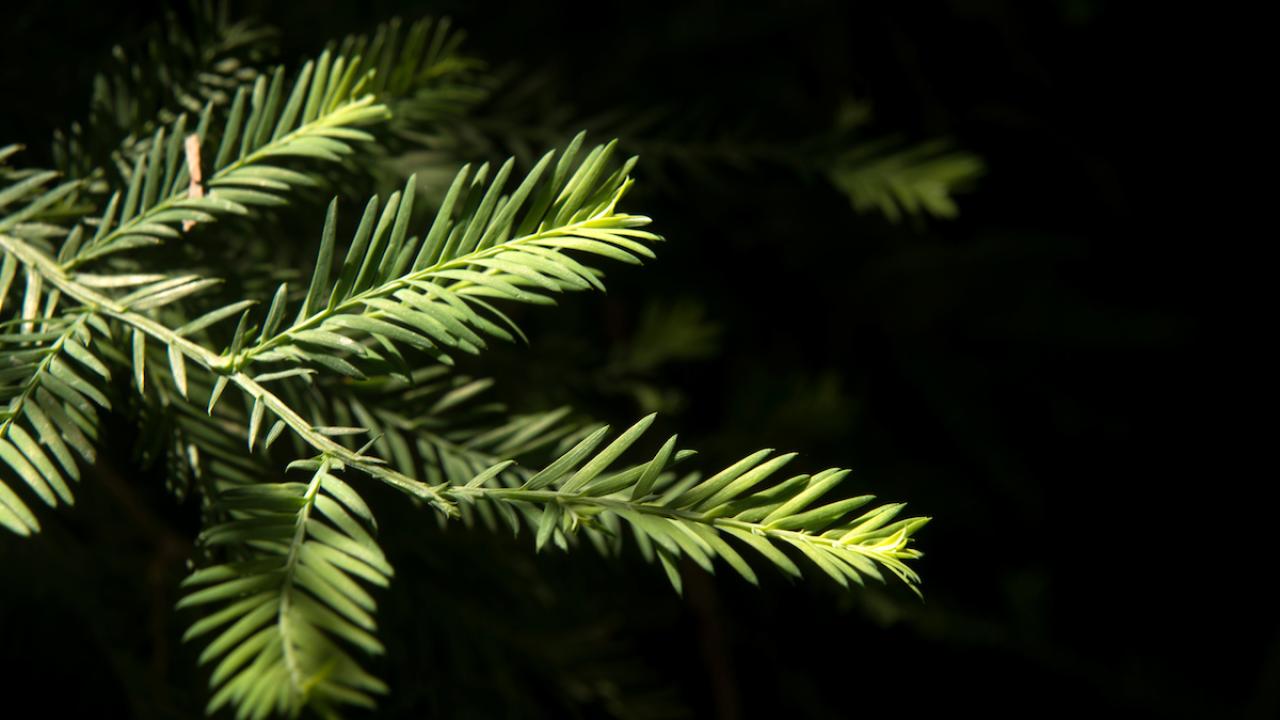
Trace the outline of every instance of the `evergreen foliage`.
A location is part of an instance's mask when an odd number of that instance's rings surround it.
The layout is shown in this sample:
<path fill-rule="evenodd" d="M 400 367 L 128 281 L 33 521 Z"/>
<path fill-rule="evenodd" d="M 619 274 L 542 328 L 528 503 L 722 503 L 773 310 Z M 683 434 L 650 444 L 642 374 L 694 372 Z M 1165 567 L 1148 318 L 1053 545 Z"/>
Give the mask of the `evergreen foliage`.
<path fill-rule="evenodd" d="M 175 496 L 199 495 L 206 523 L 180 605 L 210 673 L 209 713 L 229 705 L 240 718 L 298 714 L 305 707 L 332 716 L 348 705 L 369 706 L 389 688 L 365 669 L 367 656 L 384 652 L 376 631 L 376 592 L 393 580 L 363 488 L 381 480 L 440 518 L 530 534 L 534 547 L 572 550 L 583 540 L 610 557 L 631 543 L 681 591 L 681 557 L 711 572 L 722 563 L 753 584 L 765 566 L 799 578 L 805 564 L 846 587 L 894 575 L 918 593 L 911 540 L 926 518 L 898 518 L 904 506 L 838 492 L 848 470 L 786 475 L 794 456 L 761 449 L 722 469 L 699 470 L 675 437 L 649 442 L 650 415 L 617 434 L 565 408 L 515 415 L 484 401 L 491 382 L 453 371 L 456 358 L 524 338 L 510 311 L 519 304 L 554 305 L 561 292 L 601 290 L 607 264 L 649 262 L 661 241 L 647 217 L 624 210 L 637 159 L 621 156 L 626 139 L 589 147 L 582 134 L 523 169 L 516 161 L 461 167 L 424 223 L 417 178 L 366 202 L 349 242 L 339 230 L 359 179 L 386 171 L 372 167 L 425 132 L 466 123 L 464 111 L 490 88 L 446 22 L 392 23 L 335 44 L 297 68 L 258 68 L 272 33 L 203 5 L 194 30 L 173 30 L 142 50 L 144 63 L 123 52 L 97 85 L 89 121 L 56 139 L 59 171 L 15 169 L 18 147 L 0 148 L 0 461 L 0 526 L 24 537 L 39 532 L 45 508 L 74 503 L 76 483 L 89 482 L 104 416 L 123 417 L 148 429 L 151 460 L 163 457 Z M 970 156 L 875 145 L 849 151 L 830 173 L 858 208 L 878 207 L 888 216 L 953 213 L 949 190 L 979 170 Z M 332 194 L 307 276 L 278 283 L 251 267 L 219 266 L 215 242 L 269 244 L 293 213 L 313 212 L 308 198 Z M 239 240 L 215 234 L 232 222 Z"/>

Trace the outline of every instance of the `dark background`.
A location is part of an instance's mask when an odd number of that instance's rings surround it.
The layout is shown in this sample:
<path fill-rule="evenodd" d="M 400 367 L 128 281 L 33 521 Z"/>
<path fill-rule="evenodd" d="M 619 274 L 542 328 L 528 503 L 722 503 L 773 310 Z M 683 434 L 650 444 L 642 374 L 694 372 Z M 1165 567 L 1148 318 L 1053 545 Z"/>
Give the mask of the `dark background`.
<path fill-rule="evenodd" d="M 960 218 L 898 223 L 856 212 L 823 178 L 763 164 L 693 173 L 677 164 L 648 173 L 642 157 L 632 208 L 651 216 L 669 241 L 646 269 L 611 271 L 610 295 L 572 298 L 562 310 L 530 316 L 529 378 L 564 381 L 556 392 L 616 421 L 637 416 L 627 395 L 597 397 L 612 348 L 625 346 L 648 301 L 694 300 L 720 332 L 712 355 L 664 366 L 649 378 L 684 400 L 663 422 L 716 463 L 762 446 L 801 450 L 807 468 L 847 465 L 867 488 L 935 519 L 920 535 L 923 604 L 897 586 L 848 596 L 823 579 L 796 586 L 773 576 L 759 592 L 725 572 L 712 579 L 689 567 L 686 599 L 675 598 L 655 567 L 554 554 L 534 557 L 528 542 L 423 528 L 410 512 L 381 523 L 398 575 L 381 620 L 390 655 L 378 668 L 394 687 L 382 709 L 397 716 L 608 717 L 607 687 L 631 709 L 683 705 L 698 717 L 870 717 L 958 711 L 1025 717 L 1122 709 L 1129 717 L 1275 717 L 1280 715 L 1280 634 L 1273 593 L 1261 590 L 1273 564 L 1251 494 L 1274 473 L 1243 467 L 1253 436 L 1234 427 L 1235 403 L 1253 404 L 1248 360 L 1233 345 L 1240 321 L 1219 313 L 1227 265 L 1248 265 L 1224 225 L 1204 236 L 1192 230 L 1185 184 L 1216 181 L 1188 170 L 1195 133 L 1179 130 L 1194 90 L 1214 80 L 1197 60 L 1202 37 L 1174 31 L 1171 17 L 1131 3 L 962 0 L 932 3 L 525 3 L 510 7 L 477 3 L 311 2 L 255 5 L 257 15 L 281 28 L 280 56 L 289 63 L 342 33 L 366 29 L 392 15 L 449 14 L 469 32 L 468 51 L 496 65 L 554 79 L 554 97 L 582 114 L 660 108 L 672 119 L 658 131 L 680 138 L 686 113 L 706 131 L 781 145 L 825 131 L 844 97 L 872 101 L 878 129 L 920 139 L 943 135 L 984 158 L 988 172 L 960 201 Z M 149 475 L 132 475 L 126 460 L 101 468 L 103 491 L 86 481 L 82 505 L 36 542 L 0 541 L 0 685 L 11 698 L 48 681 L 64 690 L 33 695 L 50 716 L 91 709 L 101 716 L 197 714 L 201 684 L 169 610 L 190 528 Z M 113 44 L 133 37 L 157 15 L 156 1 L 11 6 L 0 24 L 0 142 L 24 142 L 38 165 L 52 130 L 84 115 L 92 74 Z"/>

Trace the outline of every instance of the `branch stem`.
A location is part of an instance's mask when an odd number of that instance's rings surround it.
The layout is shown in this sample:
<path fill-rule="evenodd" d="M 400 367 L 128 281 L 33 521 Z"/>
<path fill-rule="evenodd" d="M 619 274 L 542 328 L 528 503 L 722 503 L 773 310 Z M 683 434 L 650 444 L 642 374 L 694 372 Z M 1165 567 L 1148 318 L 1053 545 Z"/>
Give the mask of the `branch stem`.
<path fill-rule="evenodd" d="M 567 493 L 556 490 L 525 490 L 517 488 L 502 488 L 453 486 L 444 490 L 445 497 L 459 498 L 469 496 L 473 499 L 491 499 L 509 502 L 538 502 L 546 504 L 557 502 L 568 505 L 585 505 L 607 510 L 648 514 L 688 522 L 696 522 L 718 528 L 731 528 L 769 537 L 851 551 L 890 565 L 895 564 L 894 553 L 902 547 L 902 542 L 886 542 L 882 540 L 870 546 L 805 532 L 775 528 L 765 524 L 749 522 L 726 517 L 708 517 L 705 513 L 650 503 L 637 502 L 610 497 L 595 497 L 578 493 Z"/>
<path fill-rule="evenodd" d="M 401 289 L 412 287 L 414 282 L 423 281 L 445 270 L 470 266 L 483 259 L 509 251 L 523 244 L 554 237 L 572 236 L 577 230 L 593 227 L 600 219 L 598 215 L 578 222 L 543 230 L 513 239 L 426 267 L 356 294 L 332 306 L 322 308 L 308 318 L 252 347 L 242 350 L 235 359 L 237 363 L 246 364 L 255 356 L 279 346 L 292 344 L 295 334 L 316 328 L 332 317 L 350 313 L 361 308 L 370 299 L 385 297 Z M 465 280 L 458 280 L 449 286 L 449 290 L 455 292 L 475 283 Z M 376 318 L 386 317 L 385 313 L 377 310 L 369 315 Z M 613 216 L 625 219 L 633 216 Z"/>
<path fill-rule="evenodd" d="M 282 400 L 245 373 L 233 369 L 229 360 L 182 336 L 172 329 L 144 315 L 132 311 L 126 306 L 73 280 L 54 259 L 20 239 L 0 234 L 0 248 L 40 273 L 46 281 L 66 295 L 96 312 L 132 327 L 179 351 L 186 357 L 213 373 L 224 376 L 249 396 L 260 401 L 312 448 L 432 504 L 450 515 L 454 510 L 452 503 L 431 486 L 408 477 L 384 465 L 381 459 L 359 454 L 339 444 L 317 430 Z"/>

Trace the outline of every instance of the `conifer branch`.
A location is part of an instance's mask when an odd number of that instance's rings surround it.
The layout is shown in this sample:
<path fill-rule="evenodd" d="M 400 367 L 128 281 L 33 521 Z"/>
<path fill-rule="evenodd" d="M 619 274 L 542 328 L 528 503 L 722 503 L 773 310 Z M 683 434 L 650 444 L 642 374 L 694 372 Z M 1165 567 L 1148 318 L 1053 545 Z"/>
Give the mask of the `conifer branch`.
<path fill-rule="evenodd" d="M 448 514 L 453 506 L 431 487 L 416 481 L 384 466 L 380 460 L 351 451 L 316 429 L 273 393 L 247 374 L 230 369 L 222 357 L 156 321 L 69 278 L 55 261 L 19 239 L 0 235 L 0 248 L 36 269 L 53 285 L 67 296 L 105 316 L 118 321 L 160 342 L 169 349 L 173 364 L 179 368 L 187 359 L 224 378 L 277 417 L 317 452 L 330 456 L 432 504 Z"/>
<path fill-rule="evenodd" d="M 170 458 L 175 495 L 191 484 L 203 495 L 206 524 L 198 543 L 214 563 L 189 575 L 180 607 L 210 610 L 186 634 L 206 642 L 199 661 L 212 666 L 210 713 L 231 705 L 239 717 L 295 716 L 306 707 L 333 716 L 345 705 L 369 707 L 386 686 L 363 669 L 353 653 L 380 654 L 369 585 L 386 586 L 393 572 L 373 537 L 373 512 L 338 473 L 353 469 L 402 491 L 449 517 L 532 530 L 536 548 L 573 546 L 583 536 L 604 554 L 617 554 L 629 533 L 644 558 L 661 563 L 678 592 L 682 556 L 711 572 L 718 557 L 753 584 L 759 578 L 737 548 L 746 545 L 784 573 L 800 576 L 796 552 L 844 586 L 894 574 L 919 593 L 912 539 L 928 518 L 899 518 L 901 503 L 869 507 L 873 497 L 836 494 L 849 471 L 834 469 L 777 480 L 794 454 L 755 453 L 708 477 L 676 469 L 693 455 L 672 436 L 642 462 L 627 460 L 655 419 L 650 415 L 610 440 L 608 427 L 589 425 L 562 410 L 514 416 L 494 405 L 471 405 L 491 383 L 448 374 L 455 353 L 480 354 L 491 340 L 524 337 L 502 308 L 511 302 L 553 306 L 559 293 L 603 288 L 600 260 L 640 264 L 662 238 L 646 229 L 650 218 L 621 211 L 636 158 L 615 164 L 616 140 L 586 151 L 580 134 L 563 151 L 546 153 L 518 183 L 512 179 L 515 162 L 460 170 L 430 225 L 414 235 L 415 177 L 391 197 L 370 199 L 342 260 L 337 260 L 337 198 L 328 208 L 311 279 L 304 289 L 282 283 L 264 306 L 215 278 L 168 268 L 152 272 L 125 251 L 183 237 L 222 217 L 289 205 L 292 189 L 320 183 L 318 167 L 369 154 L 375 124 L 403 133 L 472 97 L 463 79 L 473 64 L 456 53 L 461 36 L 444 23 L 423 22 L 402 33 L 398 22 L 332 46 L 286 83 L 284 69 L 252 74 L 253 83 L 193 107 L 188 93 L 176 96 L 192 116 L 178 115 L 143 140 L 133 139 L 123 183 L 99 213 L 80 207 L 81 180 L 58 181 L 56 172 L 0 170 L 0 468 L 0 525 L 21 536 L 41 528 L 19 489 L 52 506 L 74 502 L 70 487 L 95 455 L 99 411 L 121 407 L 158 436 L 143 456 Z M 887 163 L 894 179 L 885 210 L 947 212 L 946 188 L 937 188 L 938 158 L 913 157 Z M 277 457 L 293 450 L 287 469 L 310 471 L 308 482 L 276 482 Z M 244 412 L 219 402 L 228 387 L 245 399 Z M 17 151 L 0 147 L 0 164 Z M 952 180 L 974 169 L 952 167 Z"/>
<path fill-rule="evenodd" d="M 927 523 L 929 518 L 910 518 L 892 522 L 905 506 L 898 504 L 881 505 L 855 514 L 875 498 L 865 495 L 813 505 L 843 482 L 849 471 L 834 468 L 773 483 L 766 482 L 795 457 L 794 453 L 770 458 L 771 450 L 757 452 L 704 480 L 697 472 L 678 476 L 669 469 L 693 453 L 676 450 L 676 436 L 671 436 L 648 463 L 612 469 L 620 456 L 642 436 L 654 419 L 649 415 L 599 450 L 609 430 L 602 426 L 516 488 L 496 481 L 513 464 L 509 461 L 491 466 L 464 486 L 448 487 L 443 493 L 461 505 L 484 501 L 519 508 L 535 532 L 538 549 L 551 541 L 565 548 L 572 534 L 585 531 L 596 547 L 618 549 L 621 543 L 620 519 L 628 524 L 645 558 L 660 560 L 677 592 L 682 586 L 674 561 L 685 554 L 710 573 L 713 558 L 720 557 L 752 584 L 758 583 L 754 570 L 723 537 L 730 537 L 751 547 L 779 569 L 798 577 L 801 570 L 778 549 L 779 545 L 795 549 L 842 586 L 864 583 L 864 578 L 884 580 L 878 568 L 888 569 L 918 594 L 919 576 L 904 562 L 921 556 L 909 545 L 912 535 Z M 504 509 L 514 531 L 520 529 L 513 513 Z"/>
<path fill-rule="evenodd" d="M 373 633 L 375 601 L 355 580 L 386 586 L 393 571 L 365 526 L 374 523 L 368 507 L 335 473 L 343 467 L 340 461 L 324 456 L 320 460 L 294 463 L 292 467 L 314 470 L 309 483 L 259 484 L 231 489 L 221 494 L 216 502 L 234 517 L 203 532 L 200 542 L 209 547 L 227 546 L 242 549 L 245 559 L 197 570 L 182 583 L 189 591 L 177 607 L 219 606 L 223 608 L 194 623 L 183 638 L 187 640 L 212 635 L 199 660 L 203 664 L 217 661 L 211 680 L 216 690 L 207 708 L 210 714 L 231 702 L 243 709 L 255 707 L 295 717 L 306 705 L 331 715 L 339 703 L 373 707 L 372 694 L 386 693 L 386 685 L 363 670 L 346 649 L 348 645 L 374 655 L 384 651 Z"/>

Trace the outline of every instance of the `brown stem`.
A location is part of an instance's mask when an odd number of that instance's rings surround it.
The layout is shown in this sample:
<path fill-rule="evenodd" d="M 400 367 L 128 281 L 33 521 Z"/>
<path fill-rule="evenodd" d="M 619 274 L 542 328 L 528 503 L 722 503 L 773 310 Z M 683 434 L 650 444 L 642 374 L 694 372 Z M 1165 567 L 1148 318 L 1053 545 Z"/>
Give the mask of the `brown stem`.
<path fill-rule="evenodd" d="M 98 463 L 95 468 L 97 479 L 117 501 L 131 521 L 134 529 L 146 539 L 153 552 L 146 571 L 146 580 L 150 595 L 149 631 L 152 639 L 152 673 L 163 684 L 169 663 L 169 650 L 167 626 L 174 600 L 171 595 L 173 568 L 180 566 L 192 553 L 192 544 L 188 539 L 170 527 L 148 507 L 144 499 L 107 463 Z"/>
<path fill-rule="evenodd" d="M 688 601 L 696 619 L 699 646 L 710 678 L 716 719 L 721 720 L 738 720 L 742 717 L 735 679 L 717 591 L 708 574 L 685 559 L 683 563 L 682 573 Z"/>

